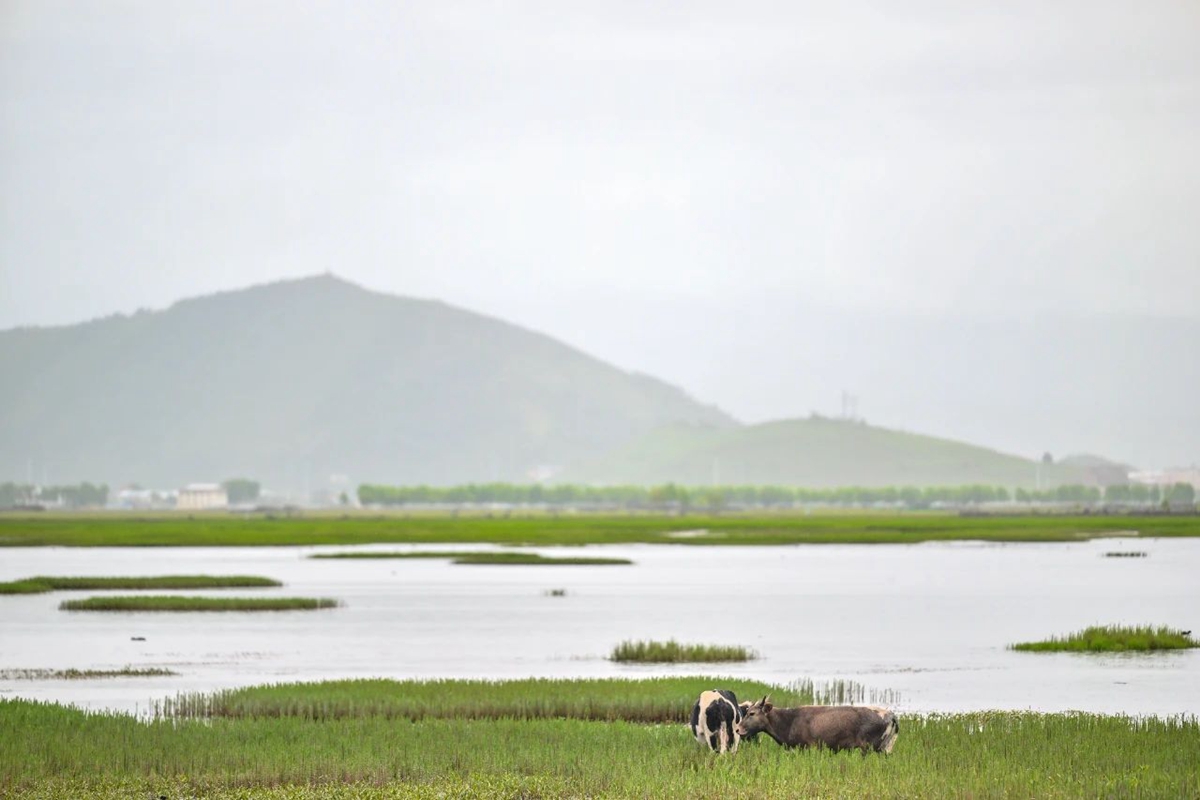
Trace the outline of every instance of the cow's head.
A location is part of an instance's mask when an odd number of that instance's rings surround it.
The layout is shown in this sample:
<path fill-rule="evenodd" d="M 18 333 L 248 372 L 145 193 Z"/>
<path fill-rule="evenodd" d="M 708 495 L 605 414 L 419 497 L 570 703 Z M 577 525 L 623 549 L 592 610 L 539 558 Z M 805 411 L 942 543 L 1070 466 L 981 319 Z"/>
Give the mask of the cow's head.
<path fill-rule="evenodd" d="M 737 734 L 743 737 L 756 734 L 767 729 L 768 725 L 767 714 L 773 707 L 767 695 L 757 702 L 744 705 L 742 717 L 736 728 Z"/>

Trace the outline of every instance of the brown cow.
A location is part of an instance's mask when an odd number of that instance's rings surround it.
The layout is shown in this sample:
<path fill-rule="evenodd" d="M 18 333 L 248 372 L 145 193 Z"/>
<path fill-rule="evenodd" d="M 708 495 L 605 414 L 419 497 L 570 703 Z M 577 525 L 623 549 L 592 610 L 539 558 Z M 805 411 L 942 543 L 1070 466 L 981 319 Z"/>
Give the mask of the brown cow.
<path fill-rule="evenodd" d="M 894 714 L 889 710 L 878 707 L 848 706 L 804 706 L 793 708 L 776 708 L 769 701 L 769 696 L 749 706 L 736 728 L 737 735 L 742 736 L 764 732 L 784 747 L 824 747 L 832 750 L 859 749 L 865 754 L 870 751 L 890 753 L 898 733 L 898 723 Z"/>

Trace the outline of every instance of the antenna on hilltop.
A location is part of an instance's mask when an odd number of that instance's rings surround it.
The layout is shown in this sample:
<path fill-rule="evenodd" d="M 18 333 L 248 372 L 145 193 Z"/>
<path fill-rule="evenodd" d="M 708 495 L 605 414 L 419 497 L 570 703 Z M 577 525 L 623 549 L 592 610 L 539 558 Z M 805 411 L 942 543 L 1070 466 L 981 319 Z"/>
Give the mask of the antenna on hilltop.
<path fill-rule="evenodd" d="M 856 421 L 858 418 L 858 396 L 849 394 L 845 389 L 841 394 L 841 419 L 848 421 Z"/>

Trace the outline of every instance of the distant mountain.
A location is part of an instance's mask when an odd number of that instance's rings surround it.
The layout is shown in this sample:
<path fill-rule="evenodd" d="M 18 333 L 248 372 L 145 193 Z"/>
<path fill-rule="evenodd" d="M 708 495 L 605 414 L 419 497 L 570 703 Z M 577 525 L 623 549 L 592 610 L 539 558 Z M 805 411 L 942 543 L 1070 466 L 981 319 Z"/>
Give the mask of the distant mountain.
<path fill-rule="evenodd" d="M 598 484 L 619 483 L 654 484 L 673 482 L 692 485 L 723 484 L 764 484 L 812 487 L 986 484 L 1030 488 L 1091 480 L 1087 468 L 1066 464 L 1044 464 L 960 442 L 876 427 L 856 422 L 817 417 L 730 428 L 681 425 L 657 431 L 568 471 L 562 479 Z"/>
<path fill-rule="evenodd" d="M 351 482 L 432 483 L 527 479 L 534 468 L 580 461 L 668 424 L 697 424 L 719 430 L 736 424 L 727 415 L 658 380 L 620 370 L 550 338 L 501 321 L 434 302 L 377 294 L 328 275 L 267 285 L 179 302 L 164 311 L 112 317 L 68 327 L 14 329 L 0 334 L 0 479 L 24 479 L 31 468 L 36 482 L 105 481 L 115 485 L 133 481 L 158 488 L 245 475 L 275 487 L 322 486 L 332 473 L 346 474 Z"/>

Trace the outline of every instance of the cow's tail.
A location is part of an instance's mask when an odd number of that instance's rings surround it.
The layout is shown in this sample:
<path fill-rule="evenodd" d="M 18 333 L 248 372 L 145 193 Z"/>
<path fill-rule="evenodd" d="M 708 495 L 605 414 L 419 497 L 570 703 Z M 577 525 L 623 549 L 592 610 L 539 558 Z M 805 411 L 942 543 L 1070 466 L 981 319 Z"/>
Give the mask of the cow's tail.
<path fill-rule="evenodd" d="M 898 720 L 893 712 L 887 711 L 882 715 L 886 724 L 885 729 L 879 743 L 878 751 L 887 754 L 891 753 L 899 732 L 899 727 Z"/>

